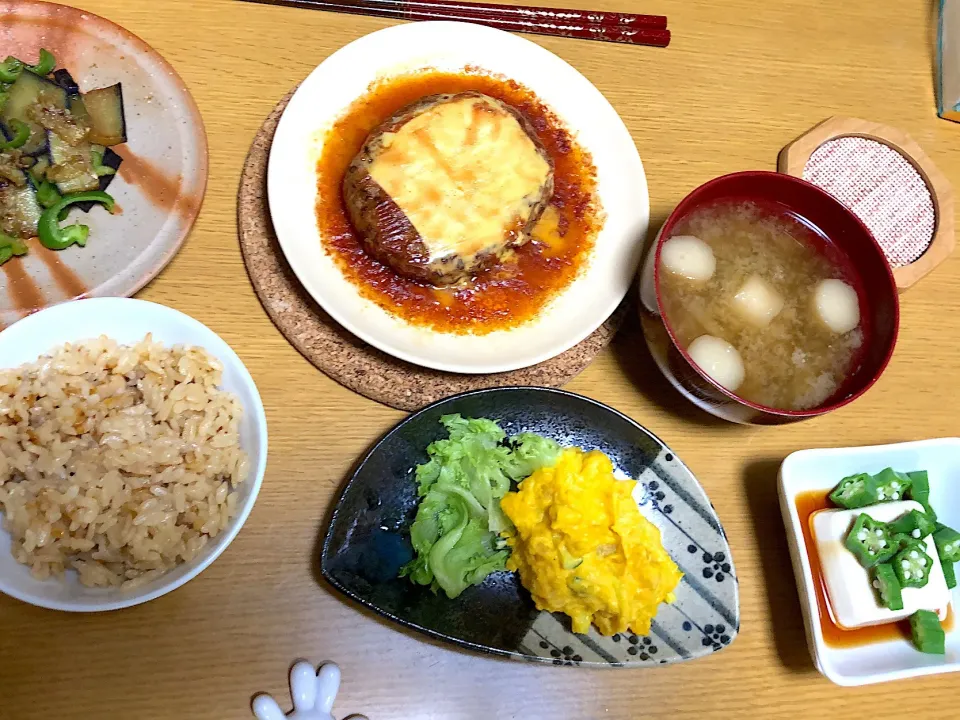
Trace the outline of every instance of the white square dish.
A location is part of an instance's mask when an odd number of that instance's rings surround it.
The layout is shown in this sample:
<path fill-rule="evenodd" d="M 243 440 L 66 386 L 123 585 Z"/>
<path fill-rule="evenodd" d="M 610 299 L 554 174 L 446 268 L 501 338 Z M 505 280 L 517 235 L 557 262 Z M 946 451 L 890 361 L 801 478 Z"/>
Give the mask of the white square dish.
<path fill-rule="evenodd" d="M 960 438 L 943 438 L 887 445 L 845 448 L 804 450 L 789 455 L 782 463 L 779 474 L 779 496 L 811 654 L 817 669 L 837 685 L 854 686 L 960 670 L 960 628 L 954 623 L 946 633 L 946 654 L 942 656 L 922 654 L 907 639 L 892 639 L 850 647 L 834 647 L 825 642 L 812 565 L 807 553 L 802 524 L 796 501 L 800 494 L 809 491 L 831 491 L 843 477 L 859 472 L 876 473 L 887 467 L 905 471 L 928 470 L 930 484 L 930 502 L 941 522 L 952 527 L 960 526 Z M 956 615 L 956 591 L 951 592 L 952 617 Z"/>

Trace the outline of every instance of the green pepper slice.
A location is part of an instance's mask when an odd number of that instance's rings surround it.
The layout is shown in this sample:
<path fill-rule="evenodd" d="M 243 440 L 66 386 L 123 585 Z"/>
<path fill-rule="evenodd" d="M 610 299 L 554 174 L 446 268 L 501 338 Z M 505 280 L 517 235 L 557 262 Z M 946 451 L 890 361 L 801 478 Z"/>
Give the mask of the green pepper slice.
<path fill-rule="evenodd" d="M 37 65 L 24 65 L 25 68 L 38 75 L 43 76 L 49 75 L 55 69 L 56 65 L 55 56 L 46 49 L 41 48 L 39 52 L 39 59 Z"/>
<path fill-rule="evenodd" d="M 960 533 L 942 524 L 938 524 L 937 529 L 933 534 L 933 538 L 937 548 L 938 553 L 942 560 L 949 562 L 956 562 L 960 561 Z"/>
<path fill-rule="evenodd" d="M 911 634 L 914 644 L 920 652 L 932 654 L 945 654 L 945 633 L 941 625 L 937 614 L 928 610 L 919 610 L 910 617 Z"/>
<path fill-rule="evenodd" d="M 874 478 L 877 484 L 877 492 L 878 500 L 882 502 L 887 501 L 897 501 L 902 499 L 904 495 L 911 485 L 911 479 L 904 473 L 899 473 L 888 467 L 875 475 Z"/>
<path fill-rule="evenodd" d="M 44 210 L 38 223 L 38 233 L 41 243 L 46 247 L 52 250 L 62 250 L 74 244 L 85 246 L 89 232 L 89 226 L 75 224 L 64 228 L 60 228 L 59 221 L 60 213 L 66 210 L 72 204 L 80 202 L 93 202 L 102 203 L 109 213 L 113 211 L 114 199 L 108 194 L 102 191 L 89 191 L 64 196 L 59 202 Z"/>
<path fill-rule="evenodd" d="M 957 580 L 955 570 L 954 563 L 941 560 L 941 562 L 944 576 L 948 589 L 954 589 L 957 585 Z"/>
<path fill-rule="evenodd" d="M 29 251 L 24 241 L 0 232 L 0 266 L 15 256 L 20 256 L 24 255 Z"/>
<path fill-rule="evenodd" d="M 908 543 L 897 553 L 892 562 L 898 580 L 902 588 L 920 588 L 927 585 L 933 561 L 925 552 L 926 546 L 921 542 L 917 541 Z"/>
<path fill-rule="evenodd" d="M 37 189 L 36 194 L 38 203 L 44 208 L 49 208 L 55 205 L 61 201 L 62 197 L 57 189 L 56 185 L 48 181 L 41 181 Z"/>
<path fill-rule="evenodd" d="M 928 475 L 927 471 L 914 471 L 905 473 L 911 481 L 911 485 L 907 493 L 906 497 L 920 503 L 924 508 L 925 513 L 936 522 L 937 517 L 929 502 L 930 488 Z"/>
<path fill-rule="evenodd" d="M 14 132 L 14 137 L 7 141 L 0 143 L 0 150 L 21 148 L 27 142 L 30 137 L 31 133 L 30 127 L 25 123 L 17 119 L 11 119 L 8 124 L 9 129 Z"/>
<path fill-rule="evenodd" d="M 898 546 L 884 523 L 875 521 L 867 513 L 861 513 L 857 518 L 845 541 L 845 546 L 856 556 L 863 567 L 868 568 L 887 561 L 897 552 Z"/>
<path fill-rule="evenodd" d="M 859 473 L 842 479 L 836 488 L 830 493 L 829 498 L 835 505 L 849 509 L 861 508 L 878 502 L 876 481 L 872 476 L 866 473 Z"/>
<path fill-rule="evenodd" d="M 886 563 L 881 563 L 874 567 L 872 572 L 873 576 L 872 584 L 876 591 L 883 605 L 889 609 L 895 611 L 902 610 L 904 606 L 902 598 L 901 586 L 891 565 Z"/>
<path fill-rule="evenodd" d="M 95 174 L 99 177 L 116 174 L 116 169 L 105 165 L 103 165 L 103 152 L 94 150 L 91 154 L 92 156 L 92 166 Z"/>
<path fill-rule="evenodd" d="M 908 536 L 914 540 L 918 540 L 932 534 L 936 528 L 935 521 L 929 518 L 925 513 L 916 510 L 913 510 L 888 524 L 889 530 L 895 534 L 902 534 Z"/>
<path fill-rule="evenodd" d="M 0 82 L 7 83 L 13 83 L 19 76 L 22 71 L 24 66 L 22 62 L 13 56 L 8 56 L 0 65 Z"/>

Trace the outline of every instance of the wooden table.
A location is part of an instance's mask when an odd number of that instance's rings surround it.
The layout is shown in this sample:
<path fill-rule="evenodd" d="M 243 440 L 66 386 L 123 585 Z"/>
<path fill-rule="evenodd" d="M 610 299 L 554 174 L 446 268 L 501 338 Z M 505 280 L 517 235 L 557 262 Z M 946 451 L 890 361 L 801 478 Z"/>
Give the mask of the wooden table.
<path fill-rule="evenodd" d="M 649 671 L 575 670 L 487 659 L 426 642 L 350 607 L 319 581 L 313 566 L 325 512 L 356 457 L 403 415 L 340 388 L 302 359 L 271 324 L 251 289 L 237 247 L 235 201 L 241 166 L 253 134 L 276 101 L 335 49 L 386 25 L 388 21 L 218 0 L 83 0 L 82 7 L 110 18 L 148 41 L 178 69 L 201 107 L 210 143 L 210 183 L 200 219 L 179 256 L 140 296 L 175 307 L 207 323 L 238 351 L 260 386 L 270 425 L 270 458 L 260 497 L 243 531 L 220 559 L 199 577 L 166 597 L 128 611 L 86 616 L 46 611 L 0 596 L 0 717 L 150 720 L 248 718 L 251 694 L 264 689 L 285 698 L 288 667 L 295 658 L 335 659 L 344 671 L 337 713 L 364 711 L 374 720 L 694 718 L 901 717 L 955 718 L 957 677 L 945 676 L 858 689 L 840 689 L 815 672 L 808 652 L 775 489 L 777 466 L 785 455 L 800 448 L 879 443 L 955 434 L 960 388 L 960 313 L 955 311 L 960 274 L 958 254 L 903 297 L 900 341 L 894 360 L 878 385 L 855 404 L 825 418 L 780 428 L 745 428 L 711 421 L 667 386 L 642 348 L 635 322 L 568 388 L 613 405 L 653 430 L 694 470 L 712 498 L 729 536 L 741 582 L 742 633 L 730 648 L 697 662 Z M 960 126 L 936 118 L 932 76 L 935 3 L 795 0 L 645 0 L 642 11 L 669 14 L 675 41 L 665 50 L 533 37 L 586 74 L 621 113 L 643 157 L 650 185 L 652 229 L 696 185 L 730 171 L 774 168 L 780 148 L 827 115 L 848 114 L 889 124 L 911 133 L 952 181 L 960 184 Z M 640 6 L 627 0 L 589 0 L 592 7 L 636 11 Z"/>

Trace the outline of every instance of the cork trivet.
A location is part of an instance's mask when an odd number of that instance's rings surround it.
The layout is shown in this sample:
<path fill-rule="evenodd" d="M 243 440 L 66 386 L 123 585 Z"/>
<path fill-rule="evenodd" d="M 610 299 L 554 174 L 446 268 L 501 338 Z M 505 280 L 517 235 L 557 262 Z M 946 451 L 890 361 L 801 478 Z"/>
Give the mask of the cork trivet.
<path fill-rule="evenodd" d="M 335 322 L 302 287 L 285 259 L 274 232 L 270 218 L 266 193 L 266 177 L 270 146 L 281 115 L 291 97 L 292 91 L 272 111 L 257 134 L 245 162 L 238 197 L 238 223 L 240 244 L 245 264 L 256 293 L 272 321 L 298 351 L 325 374 L 346 387 L 369 398 L 402 410 L 415 410 L 450 395 L 475 389 L 516 385 L 560 387 L 579 374 L 612 339 L 625 315 L 626 301 L 590 336 L 569 350 L 545 362 L 515 371 L 486 375 L 464 375 L 427 369 L 394 358 L 361 341 Z"/>

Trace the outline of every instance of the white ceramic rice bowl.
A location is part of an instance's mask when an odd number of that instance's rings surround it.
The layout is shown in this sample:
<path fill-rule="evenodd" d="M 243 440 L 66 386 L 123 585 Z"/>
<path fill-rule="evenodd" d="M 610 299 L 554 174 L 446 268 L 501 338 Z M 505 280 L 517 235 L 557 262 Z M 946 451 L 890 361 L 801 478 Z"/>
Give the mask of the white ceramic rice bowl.
<path fill-rule="evenodd" d="M 33 578 L 28 567 L 17 562 L 10 551 L 11 537 L 0 527 L 0 592 L 39 607 L 74 612 L 92 612 L 112 610 L 138 605 L 169 593 L 195 577 L 216 560 L 237 535 L 253 507 L 265 472 L 267 453 L 267 428 L 263 405 L 254 381 L 238 356 L 218 335 L 198 321 L 176 310 L 147 301 L 124 298 L 96 298 L 75 301 L 53 306 L 23 319 L 0 333 L 0 367 L 8 368 L 31 362 L 60 345 L 105 335 L 123 344 L 135 344 L 148 333 L 165 345 L 188 344 L 202 347 L 223 363 L 223 388 L 237 395 L 243 408 L 239 442 L 250 458 L 250 474 L 238 489 L 237 512 L 226 528 L 208 543 L 195 559 L 144 585 L 128 590 L 86 587 L 80 584 L 74 571 L 69 571 L 63 579 L 38 580 Z"/>

